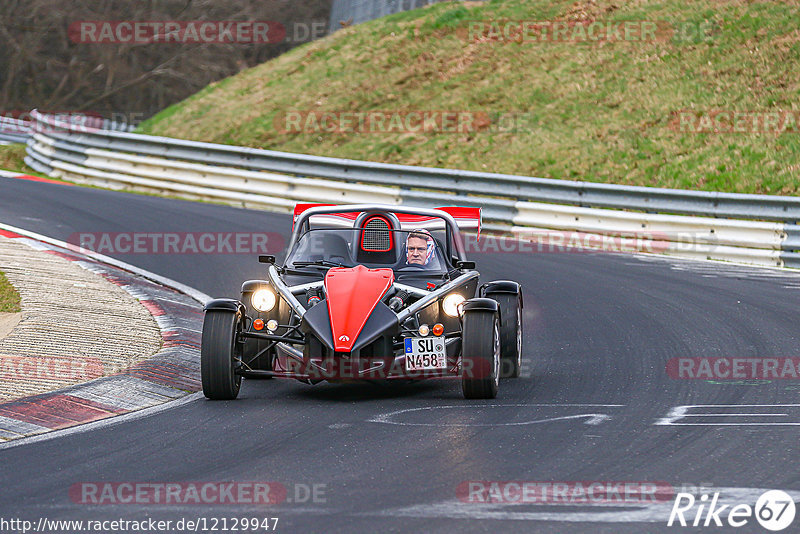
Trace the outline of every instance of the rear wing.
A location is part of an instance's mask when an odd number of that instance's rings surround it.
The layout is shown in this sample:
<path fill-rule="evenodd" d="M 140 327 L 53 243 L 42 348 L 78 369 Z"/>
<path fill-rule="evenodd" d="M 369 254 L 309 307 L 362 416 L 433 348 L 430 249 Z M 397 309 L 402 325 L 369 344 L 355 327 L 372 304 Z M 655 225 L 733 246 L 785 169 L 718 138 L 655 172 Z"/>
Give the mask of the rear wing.
<path fill-rule="evenodd" d="M 460 231 L 468 230 L 480 235 L 481 223 L 481 208 L 477 207 L 438 207 L 434 209 L 448 214 L 453 217 Z M 441 219 L 433 216 L 391 212 L 391 210 L 387 210 L 395 215 L 401 223 L 401 229 L 406 230 L 425 228 L 433 229 L 440 224 Z M 347 226 L 351 227 L 355 219 L 363 212 L 345 211 L 339 213 L 328 213 L 313 216 L 323 218 L 325 223 L 329 223 L 333 226 Z M 300 203 L 295 205 L 293 220 L 293 226 L 299 215 L 311 208 L 337 206 L 337 204 L 307 203 Z"/>

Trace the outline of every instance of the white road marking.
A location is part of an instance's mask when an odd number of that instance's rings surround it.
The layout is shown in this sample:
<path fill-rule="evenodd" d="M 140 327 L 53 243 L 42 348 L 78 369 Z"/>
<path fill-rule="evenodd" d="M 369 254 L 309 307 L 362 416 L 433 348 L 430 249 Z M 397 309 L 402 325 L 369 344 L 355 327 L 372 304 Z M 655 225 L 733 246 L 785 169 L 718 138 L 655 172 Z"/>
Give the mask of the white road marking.
<path fill-rule="evenodd" d="M 515 422 L 483 423 L 455 423 L 439 422 L 435 423 L 413 422 L 405 422 L 394 420 L 399 415 L 415 412 L 448 409 L 471 409 L 474 414 L 476 409 L 485 408 L 528 407 L 583 408 L 608 407 L 617 408 L 626 406 L 618 404 L 462 404 L 460 405 L 430 406 L 399 410 L 378 415 L 366 421 L 368 422 L 390 424 L 404 426 L 466 427 L 518 426 L 576 419 L 587 419 L 584 424 L 593 425 L 598 425 L 610 419 L 611 415 L 600 413 L 586 413 L 552 417 L 527 421 Z"/>
<path fill-rule="evenodd" d="M 770 409 L 793 408 L 799 408 L 800 404 L 748 404 L 744 405 L 718 404 L 706 404 L 704 405 L 684 405 L 673 407 L 665 417 L 659 419 L 653 424 L 657 426 L 800 426 L 800 409 L 796 415 L 795 421 L 765 421 L 717 422 L 713 421 L 693 422 L 681 422 L 689 418 L 718 417 L 729 417 L 733 418 L 740 417 L 789 417 L 793 414 L 785 413 L 746 413 L 737 411 L 744 408 L 766 408 Z M 695 409 L 732 409 L 736 412 L 716 412 L 710 413 L 706 412 L 696 413 L 691 411 Z"/>

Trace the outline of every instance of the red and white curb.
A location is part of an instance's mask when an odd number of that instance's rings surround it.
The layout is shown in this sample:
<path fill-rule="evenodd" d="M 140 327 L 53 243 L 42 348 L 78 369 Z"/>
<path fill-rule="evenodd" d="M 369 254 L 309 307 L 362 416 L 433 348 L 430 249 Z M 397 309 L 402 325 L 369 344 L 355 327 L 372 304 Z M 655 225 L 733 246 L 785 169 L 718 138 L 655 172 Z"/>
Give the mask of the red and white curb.
<path fill-rule="evenodd" d="M 14 172 L 10 171 L 0 170 L 0 177 L 7 178 L 13 178 L 34 181 L 64 185 L 71 186 L 76 185 L 72 183 L 56 180 L 49 179 L 22 173 Z"/>
<path fill-rule="evenodd" d="M 3 442 L 69 428 L 149 408 L 184 397 L 201 389 L 199 377 L 199 349 L 203 314 L 200 304 L 210 299 L 207 295 L 163 277 L 99 254 L 82 254 L 75 251 L 66 243 L 5 224 L 0 224 L 0 235 L 17 240 L 37 249 L 69 260 L 119 286 L 139 301 L 151 314 L 160 328 L 163 343 L 159 352 L 147 360 L 139 362 L 119 373 L 56 391 L 0 403 L 0 449 Z"/>

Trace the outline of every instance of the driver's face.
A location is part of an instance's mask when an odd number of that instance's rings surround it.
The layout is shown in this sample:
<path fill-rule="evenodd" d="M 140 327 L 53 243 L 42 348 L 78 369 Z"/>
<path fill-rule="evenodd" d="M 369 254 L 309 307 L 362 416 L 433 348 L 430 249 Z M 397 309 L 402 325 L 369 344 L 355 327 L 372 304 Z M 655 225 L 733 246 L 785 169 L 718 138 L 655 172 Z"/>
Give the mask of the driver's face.
<path fill-rule="evenodd" d="M 407 262 L 410 264 L 415 264 L 424 265 L 427 254 L 427 240 L 415 237 L 410 237 L 407 242 Z"/>

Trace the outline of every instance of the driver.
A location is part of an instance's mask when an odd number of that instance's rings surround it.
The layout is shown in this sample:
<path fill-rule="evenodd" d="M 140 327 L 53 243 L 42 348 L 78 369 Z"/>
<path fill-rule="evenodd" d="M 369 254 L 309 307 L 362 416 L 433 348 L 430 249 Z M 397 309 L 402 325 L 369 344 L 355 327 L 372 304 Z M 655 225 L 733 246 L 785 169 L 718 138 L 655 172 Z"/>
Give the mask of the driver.
<path fill-rule="evenodd" d="M 429 266 L 434 259 L 435 251 L 434 241 L 430 233 L 424 229 L 410 231 L 406 239 L 406 265 L 412 265 Z"/>

